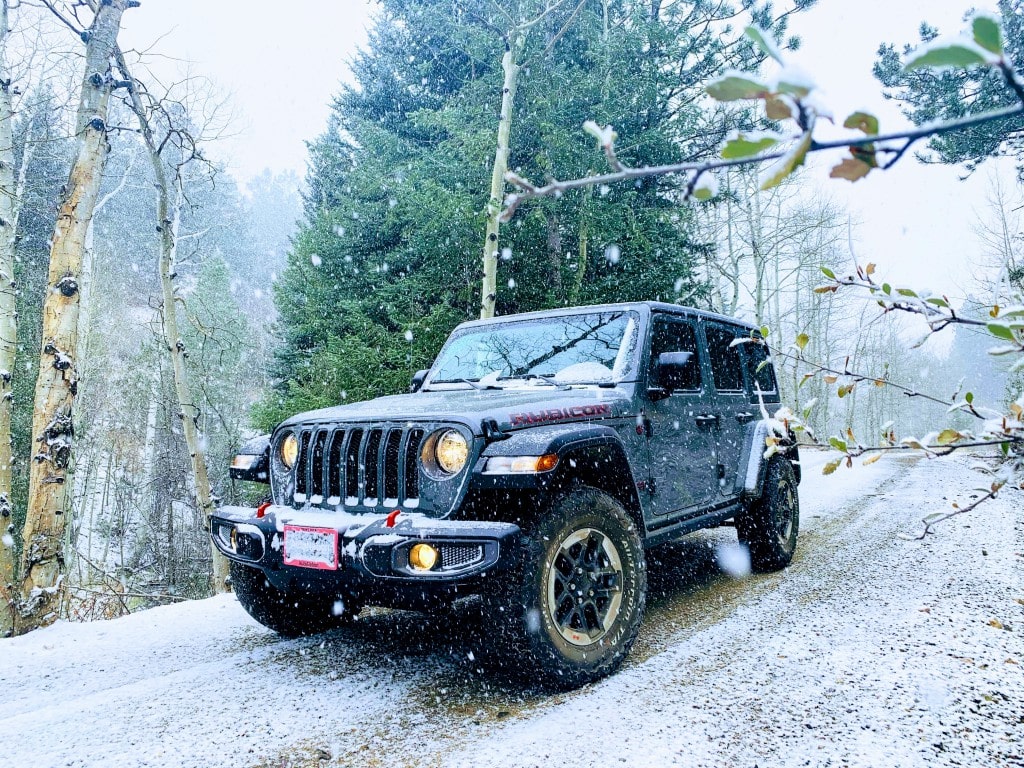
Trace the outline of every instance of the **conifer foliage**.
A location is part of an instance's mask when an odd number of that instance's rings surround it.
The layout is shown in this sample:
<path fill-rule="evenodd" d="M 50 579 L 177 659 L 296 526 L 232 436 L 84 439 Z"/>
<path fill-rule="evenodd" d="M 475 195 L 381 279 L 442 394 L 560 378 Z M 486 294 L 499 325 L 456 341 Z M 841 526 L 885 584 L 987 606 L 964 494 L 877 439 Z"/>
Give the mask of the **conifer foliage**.
<path fill-rule="evenodd" d="M 453 325 L 479 314 L 482 240 L 501 97 L 503 37 L 511 18 L 533 18 L 541 5 L 534 0 L 498 4 L 439 0 L 384 0 L 368 45 L 352 64 L 356 82 L 335 99 L 326 132 L 311 143 L 305 218 L 283 275 L 275 287 L 282 341 L 275 371 L 282 385 L 257 416 L 265 427 L 298 410 L 405 390 L 410 371 L 427 366 Z M 580 175 L 603 165 L 604 157 L 580 128 L 587 119 L 613 121 L 631 141 L 620 153 L 635 166 L 677 161 L 700 153 L 724 135 L 724 122 L 700 100 L 700 85 L 721 68 L 755 68 L 760 55 L 730 23 L 741 6 L 756 13 L 761 24 L 783 34 L 786 18 L 774 19 L 771 6 L 753 10 L 748 3 L 606 1 L 567 4 L 565 13 L 544 18 L 525 43 L 512 118 L 510 169 L 535 177 Z M 678 181 L 660 179 L 622 188 L 587 190 L 535 208 L 502 230 L 496 314 L 605 301 L 648 299 L 704 304 L 707 291 L 694 269 L 706 246 L 695 240 L 692 213 L 680 206 Z"/>

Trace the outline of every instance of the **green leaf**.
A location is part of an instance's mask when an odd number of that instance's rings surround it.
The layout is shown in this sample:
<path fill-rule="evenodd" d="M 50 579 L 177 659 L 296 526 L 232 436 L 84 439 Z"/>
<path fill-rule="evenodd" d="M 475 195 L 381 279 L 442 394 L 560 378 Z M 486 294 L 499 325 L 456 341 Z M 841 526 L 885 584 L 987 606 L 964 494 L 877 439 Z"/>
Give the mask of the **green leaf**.
<path fill-rule="evenodd" d="M 861 111 L 857 111 L 848 116 L 843 124 L 847 129 L 859 130 L 869 136 L 874 136 L 878 134 L 879 130 L 879 122 L 876 116 L 869 113 Z"/>
<path fill-rule="evenodd" d="M 745 34 L 752 40 L 762 53 L 774 59 L 781 64 L 782 60 L 781 53 L 775 40 L 771 35 L 756 25 L 750 25 L 745 30 Z"/>
<path fill-rule="evenodd" d="M 714 178 L 705 174 L 705 178 L 695 187 L 692 194 L 695 199 L 699 201 L 704 201 L 709 200 L 717 194 L 718 190 L 718 185 Z"/>
<path fill-rule="evenodd" d="M 887 283 L 883 283 L 882 286 L 882 290 L 886 295 L 890 295 L 891 293 L 891 285 Z"/>
<path fill-rule="evenodd" d="M 933 297 L 926 299 L 926 302 L 942 308 L 947 308 L 950 306 L 944 299 L 936 297 Z"/>
<path fill-rule="evenodd" d="M 1000 443 L 1000 449 L 1004 457 L 1009 456 L 1010 447 L 1010 443 L 1006 442 L 1004 443 Z"/>
<path fill-rule="evenodd" d="M 830 437 L 829 440 L 829 444 L 838 451 L 845 453 L 847 452 L 848 447 L 846 442 L 837 437 Z"/>
<path fill-rule="evenodd" d="M 762 175 L 760 189 L 764 191 L 777 186 L 793 172 L 804 164 L 807 153 L 811 145 L 812 135 L 810 131 L 804 133 L 798 144 L 772 166 Z"/>
<path fill-rule="evenodd" d="M 974 396 L 972 392 L 967 392 L 965 396 L 965 400 L 968 404 L 972 404 L 974 399 Z"/>
<path fill-rule="evenodd" d="M 987 326 L 988 331 L 994 336 L 1007 341 L 1016 342 L 1016 338 L 1010 328 L 1005 325 L 998 323 L 988 323 Z"/>
<path fill-rule="evenodd" d="M 898 288 L 897 293 L 902 296 L 909 297 L 913 297 L 915 298 L 919 295 L 911 289 L 905 288 Z"/>
<path fill-rule="evenodd" d="M 973 40 L 981 47 L 1001 57 L 1003 53 L 1003 41 L 1000 26 L 994 18 L 986 15 L 979 15 L 974 18 L 972 24 Z"/>
<path fill-rule="evenodd" d="M 728 140 L 721 152 L 721 157 L 725 159 L 736 159 L 754 156 L 778 144 L 781 137 L 764 134 L 753 134 L 749 135 L 740 134 L 736 138 Z"/>
<path fill-rule="evenodd" d="M 826 267 L 821 267 L 821 270 L 824 275 L 830 279 L 835 279 L 835 275 L 834 271 Z"/>
<path fill-rule="evenodd" d="M 809 342 L 810 338 L 807 333 L 800 333 L 796 338 L 796 344 L 799 350 L 803 350 Z"/>
<path fill-rule="evenodd" d="M 941 68 L 945 67 L 964 68 L 976 65 L 987 64 L 988 60 L 981 49 L 972 44 L 952 42 L 944 46 L 929 47 L 923 52 L 909 59 L 903 68 L 907 71 L 927 67 Z"/>
<path fill-rule="evenodd" d="M 725 102 L 731 101 L 762 98 L 770 93 L 768 86 L 763 82 L 738 74 L 727 74 L 707 84 L 704 89 L 714 99 Z"/>

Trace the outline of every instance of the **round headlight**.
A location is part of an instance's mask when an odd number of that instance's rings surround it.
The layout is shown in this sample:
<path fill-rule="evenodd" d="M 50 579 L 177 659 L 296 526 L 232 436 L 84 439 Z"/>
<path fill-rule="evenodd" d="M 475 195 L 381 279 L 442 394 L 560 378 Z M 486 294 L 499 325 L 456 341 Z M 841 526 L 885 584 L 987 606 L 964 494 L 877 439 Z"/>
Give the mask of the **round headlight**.
<path fill-rule="evenodd" d="M 435 456 L 438 467 L 447 474 L 452 475 L 458 473 L 465 465 L 468 459 L 469 447 L 467 442 L 461 433 L 455 430 L 447 430 L 437 439 L 435 447 Z"/>
<path fill-rule="evenodd" d="M 280 444 L 279 451 L 280 460 L 286 468 L 290 469 L 295 465 L 298 455 L 298 440 L 296 435 L 293 431 L 285 437 Z"/>

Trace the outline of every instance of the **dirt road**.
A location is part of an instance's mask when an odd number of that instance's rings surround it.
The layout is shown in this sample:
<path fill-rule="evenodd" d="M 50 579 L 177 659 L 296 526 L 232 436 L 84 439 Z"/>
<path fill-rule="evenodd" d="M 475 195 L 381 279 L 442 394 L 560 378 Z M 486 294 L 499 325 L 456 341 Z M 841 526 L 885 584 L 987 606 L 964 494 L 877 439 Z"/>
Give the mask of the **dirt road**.
<path fill-rule="evenodd" d="M 802 534 L 797 558 L 784 573 L 735 580 L 716 566 L 716 550 L 736 541 L 732 529 L 722 529 L 651 554 L 649 612 L 634 653 L 617 675 L 580 691 L 556 695 L 512 685 L 481 669 L 475 649 L 488 632 L 472 603 L 439 620 L 401 612 L 378 612 L 351 627 L 311 639 L 283 641 L 249 620 L 230 596 L 144 612 L 112 622 L 59 626 L 0 644 L 0 749 L 4 764 L 43 766 L 613 766 L 845 766 L 1024 765 L 1024 522 L 1022 494 L 1009 492 L 970 515 L 953 519 L 923 542 L 898 538 L 919 529 L 915 521 L 986 482 L 966 458 L 943 462 L 892 458 L 823 482 L 811 458 L 802 490 Z"/>

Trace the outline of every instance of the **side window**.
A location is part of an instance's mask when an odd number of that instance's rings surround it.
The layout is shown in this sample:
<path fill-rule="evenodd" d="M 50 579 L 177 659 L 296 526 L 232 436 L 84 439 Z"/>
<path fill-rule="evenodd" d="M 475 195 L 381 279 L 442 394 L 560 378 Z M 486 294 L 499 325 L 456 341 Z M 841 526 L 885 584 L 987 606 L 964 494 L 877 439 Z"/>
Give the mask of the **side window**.
<path fill-rule="evenodd" d="M 701 375 L 695 329 L 693 325 L 683 322 L 657 321 L 653 333 L 651 347 L 651 362 L 652 372 L 661 353 L 688 352 L 692 355 L 688 362 L 680 369 L 673 369 L 674 374 L 669 376 L 668 380 L 657 380 L 653 374 L 650 383 L 672 390 L 698 392 L 701 388 Z"/>
<path fill-rule="evenodd" d="M 772 366 L 768 358 L 768 352 L 766 346 L 760 343 L 747 343 L 743 345 L 748 378 L 751 388 L 751 394 L 756 396 L 757 392 L 766 393 L 774 393 L 776 389 Z"/>
<path fill-rule="evenodd" d="M 720 391 L 742 391 L 744 387 L 742 364 L 739 346 L 731 344 L 736 337 L 733 331 L 725 327 L 708 324 L 705 328 L 708 344 L 708 348 L 715 388 Z"/>

